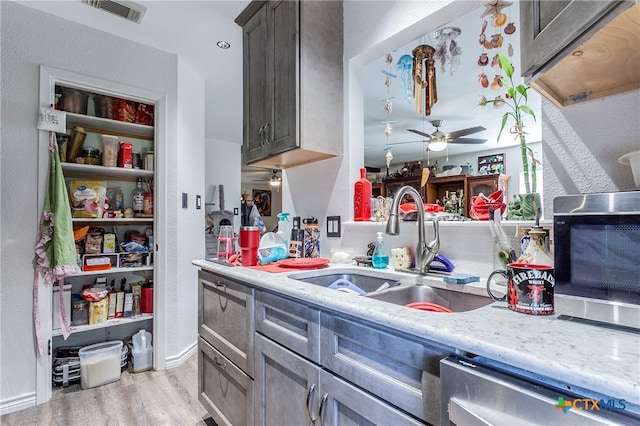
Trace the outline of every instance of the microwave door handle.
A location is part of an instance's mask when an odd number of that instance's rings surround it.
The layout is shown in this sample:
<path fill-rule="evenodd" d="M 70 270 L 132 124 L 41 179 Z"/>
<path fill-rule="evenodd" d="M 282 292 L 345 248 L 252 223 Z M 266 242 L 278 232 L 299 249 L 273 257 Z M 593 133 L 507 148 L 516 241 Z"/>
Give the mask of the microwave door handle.
<path fill-rule="evenodd" d="M 494 423 L 481 417 L 477 412 L 472 411 L 472 408 L 468 407 L 458 398 L 451 398 L 449 401 L 449 419 L 452 424 L 468 426 L 492 426 Z"/>

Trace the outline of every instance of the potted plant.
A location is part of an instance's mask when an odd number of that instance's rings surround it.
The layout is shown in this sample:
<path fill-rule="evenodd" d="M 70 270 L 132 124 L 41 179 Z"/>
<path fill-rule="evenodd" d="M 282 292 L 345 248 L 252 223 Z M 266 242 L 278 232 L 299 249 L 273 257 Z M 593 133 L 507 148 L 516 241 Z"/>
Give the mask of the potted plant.
<path fill-rule="evenodd" d="M 526 194 L 520 194 L 520 198 L 509 204 L 509 219 L 535 219 L 537 211 L 541 206 L 540 196 L 537 192 L 536 166 L 539 161 L 535 159 L 533 150 L 527 145 L 524 119 L 528 114 L 536 121 L 535 113 L 527 104 L 528 97 L 527 93 L 531 86 L 521 84 L 515 85 L 513 81 L 513 68 L 508 58 L 503 53 L 498 53 L 500 64 L 507 78 L 502 77 L 503 86 L 506 90 L 505 99 L 499 97 L 493 100 L 482 100 L 480 104 L 484 105 L 490 103 L 506 105 L 509 109 L 502 117 L 501 126 L 498 136 L 498 141 L 511 118 L 514 123 L 509 132 L 519 138 Z"/>

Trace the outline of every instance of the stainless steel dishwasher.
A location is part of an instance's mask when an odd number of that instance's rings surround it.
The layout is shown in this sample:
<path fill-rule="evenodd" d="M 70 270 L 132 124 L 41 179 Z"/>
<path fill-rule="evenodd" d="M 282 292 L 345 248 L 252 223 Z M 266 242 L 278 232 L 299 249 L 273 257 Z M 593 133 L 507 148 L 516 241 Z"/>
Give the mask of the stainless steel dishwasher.
<path fill-rule="evenodd" d="M 441 393 L 441 425 L 467 426 L 472 425 L 582 425 L 627 425 L 640 423 L 640 413 L 623 401 L 595 396 L 569 392 L 543 383 L 535 375 L 508 367 L 510 371 L 495 366 L 493 362 L 482 358 L 464 358 L 451 356 L 440 361 Z"/>

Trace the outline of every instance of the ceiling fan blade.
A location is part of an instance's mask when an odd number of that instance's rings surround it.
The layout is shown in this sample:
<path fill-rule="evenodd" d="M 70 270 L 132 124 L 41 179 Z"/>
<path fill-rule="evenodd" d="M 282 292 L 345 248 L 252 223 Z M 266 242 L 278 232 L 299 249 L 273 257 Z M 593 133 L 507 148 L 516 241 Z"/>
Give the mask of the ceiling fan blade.
<path fill-rule="evenodd" d="M 470 138 L 459 138 L 448 141 L 448 143 L 463 144 L 481 144 L 485 143 L 488 139 Z"/>
<path fill-rule="evenodd" d="M 482 126 L 478 126 L 474 127 L 451 132 L 446 134 L 447 139 L 454 139 L 482 131 L 486 130 L 487 129 Z"/>
<path fill-rule="evenodd" d="M 418 143 L 426 143 L 428 144 L 429 142 L 422 139 L 423 140 L 417 140 L 398 142 L 392 142 L 385 145 L 385 147 L 392 147 L 396 145 L 400 145 Z"/>
<path fill-rule="evenodd" d="M 428 139 L 426 140 L 430 140 L 432 137 L 430 134 L 420 131 L 413 129 L 406 129 L 409 131 L 424 137 Z"/>

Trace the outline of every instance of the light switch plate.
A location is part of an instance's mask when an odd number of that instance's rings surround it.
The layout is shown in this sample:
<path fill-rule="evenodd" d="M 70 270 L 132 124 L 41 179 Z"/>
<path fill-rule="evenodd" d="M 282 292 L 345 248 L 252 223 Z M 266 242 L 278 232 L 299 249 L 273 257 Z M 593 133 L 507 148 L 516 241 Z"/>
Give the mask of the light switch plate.
<path fill-rule="evenodd" d="M 341 225 L 340 216 L 327 216 L 327 222 L 326 233 L 327 237 L 341 237 Z"/>
<path fill-rule="evenodd" d="M 202 207 L 201 197 L 200 195 L 196 195 L 196 209 L 201 209 Z"/>
<path fill-rule="evenodd" d="M 186 193 L 182 193 L 182 208 L 184 209 L 188 208 L 188 194 Z"/>

